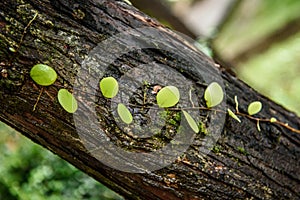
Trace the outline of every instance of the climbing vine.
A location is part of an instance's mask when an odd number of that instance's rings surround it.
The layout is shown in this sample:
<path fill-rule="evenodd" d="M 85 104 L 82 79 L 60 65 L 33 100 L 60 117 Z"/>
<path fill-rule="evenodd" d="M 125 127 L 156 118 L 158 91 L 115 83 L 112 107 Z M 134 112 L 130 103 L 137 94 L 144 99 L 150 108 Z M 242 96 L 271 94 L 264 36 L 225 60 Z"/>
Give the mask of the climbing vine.
<path fill-rule="evenodd" d="M 258 131 L 261 131 L 260 122 L 268 122 L 280 125 L 296 133 L 300 133 L 300 131 L 278 120 L 274 116 L 268 119 L 253 117 L 262 110 L 262 103 L 258 101 L 251 102 L 248 106 L 248 113 L 241 113 L 239 110 L 239 103 L 236 95 L 234 98 L 235 102 L 235 112 L 229 109 L 225 110 L 217 110 L 213 108 L 220 104 L 223 101 L 224 95 L 222 88 L 217 82 L 211 82 L 204 92 L 204 98 L 206 102 L 206 107 L 180 108 L 175 107 L 178 103 L 180 99 L 180 93 L 177 87 L 171 86 L 160 87 L 156 89 L 156 102 L 160 109 L 164 109 L 182 111 L 183 115 L 191 128 L 195 133 L 199 133 L 201 123 L 197 123 L 195 119 L 187 112 L 190 109 L 209 110 L 219 112 L 227 113 L 232 118 L 241 123 L 241 119 L 237 116 L 245 117 L 256 122 Z M 54 69 L 49 66 L 42 64 L 37 64 L 31 69 L 30 74 L 31 78 L 39 85 L 44 86 L 52 85 L 57 79 L 57 75 Z M 114 98 L 118 94 L 119 88 L 118 81 L 113 77 L 105 77 L 98 83 L 103 96 L 110 99 Z M 60 104 L 67 112 L 74 113 L 78 108 L 77 102 L 74 96 L 66 89 L 59 89 L 57 97 Z M 125 104 L 119 103 L 117 107 L 117 112 L 122 121 L 127 124 L 131 124 L 133 120 L 133 116 Z M 42 89 L 33 110 L 35 110 L 35 108 L 43 90 Z"/>
<path fill-rule="evenodd" d="M 49 86 L 53 84 L 56 80 L 57 78 L 57 74 L 55 70 L 51 67 L 47 65 L 43 64 L 36 64 L 36 65 L 32 67 L 30 72 L 30 76 L 33 80 L 35 82 L 39 85 L 44 86 Z M 76 111 L 78 107 L 77 102 L 75 98 L 68 90 L 64 89 L 60 89 L 57 95 L 58 101 L 60 104 L 67 112 L 72 113 L 76 112 Z M 43 91 L 43 88 L 42 88 L 35 104 L 33 108 L 33 112 L 35 110 L 41 95 Z"/>
<path fill-rule="evenodd" d="M 161 109 L 165 108 L 169 110 L 178 110 L 182 111 L 183 115 L 187 121 L 192 130 L 197 133 L 199 132 L 199 125 L 188 112 L 189 109 L 193 109 L 208 110 L 219 112 L 227 112 L 228 115 L 237 121 L 241 123 L 241 119 L 237 116 L 246 117 L 252 120 L 256 121 L 258 131 L 261 131 L 260 126 L 260 122 L 268 122 L 275 123 L 284 127 L 294 132 L 300 133 L 300 130 L 290 127 L 289 125 L 279 121 L 276 118 L 272 117 L 269 119 L 259 118 L 252 116 L 257 114 L 261 111 L 262 107 L 262 102 L 258 101 L 251 102 L 248 106 L 248 114 L 239 112 L 239 105 L 238 100 L 236 95 L 234 98 L 236 106 L 234 112 L 228 108 L 227 111 L 213 109 L 213 107 L 217 106 L 223 101 L 224 95 L 222 88 L 217 82 L 213 82 L 209 84 L 204 93 L 204 98 L 206 102 L 207 107 L 180 108 L 173 107 L 178 103 L 180 99 L 180 94 L 179 90 L 175 86 L 171 86 L 159 87 L 156 97 L 157 104 Z M 100 81 L 100 88 L 103 96 L 107 98 L 111 98 L 117 95 L 118 88 L 118 84 L 116 80 L 112 77 L 106 77 Z M 133 120 L 132 116 L 130 112 L 124 104 L 118 104 L 118 114 L 123 122 L 130 124 Z"/>

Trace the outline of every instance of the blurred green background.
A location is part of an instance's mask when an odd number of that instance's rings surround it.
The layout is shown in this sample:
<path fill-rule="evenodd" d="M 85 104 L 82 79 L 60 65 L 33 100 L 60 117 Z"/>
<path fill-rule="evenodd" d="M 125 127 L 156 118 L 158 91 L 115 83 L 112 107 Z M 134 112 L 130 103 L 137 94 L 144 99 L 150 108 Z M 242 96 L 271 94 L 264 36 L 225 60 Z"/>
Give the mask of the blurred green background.
<path fill-rule="evenodd" d="M 220 18 L 219 22 L 207 28 L 211 30 L 208 34 L 195 31 L 196 23 L 188 23 L 187 16 L 192 10 L 202 6 L 205 0 L 183 0 L 177 1 L 141 0 L 152 2 L 148 4 L 144 3 L 139 4 L 140 0 L 132 0 L 132 3 L 150 15 L 157 18 L 167 25 L 177 30 L 182 29 L 183 25 L 176 25 L 165 12 L 163 16 L 155 11 L 163 10 L 152 7 L 157 2 L 169 10 L 172 15 L 186 27 L 187 33 L 192 32 L 199 40 L 206 41 L 220 59 L 227 64 L 237 73 L 238 77 L 263 94 L 294 112 L 300 115 L 300 16 L 300 0 L 253 0 L 249 1 L 229 0 L 217 0 L 210 8 L 206 8 L 212 15 L 221 13 L 213 13 L 214 7 L 221 2 L 229 4 L 227 8 Z M 122 198 L 55 155 L 30 141 L 18 133 L 1 123 L 0 124 L 0 148 L 1 152 L 0 163 L 0 199 L 8 200 L 12 199 L 29 200 L 89 199 L 116 200 Z M 208 20 L 212 16 L 207 16 L 203 21 Z"/>
<path fill-rule="evenodd" d="M 237 73 L 238 77 L 247 83 L 261 93 L 290 110 L 300 115 L 300 1 L 296 0 L 262 0 L 252 4 L 247 1 L 242 1 L 239 6 L 240 9 L 235 10 L 233 14 L 221 30 L 214 39 L 213 44 L 214 48 L 223 59 L 232 64 L 233 70 Z"/>
<path fill-rule="evenodd" d="M 0 123 L 0 149 L 1 153 L 0 162 L 0 200 L 13 200 L 17 199 L 24 200 L 78 200 L 82 199 L 95 200 L 117 200 L 122 198 L 115 193 L 85 174 L 80 171 L 62 159 L 36 144 L 2 123 Z"/>

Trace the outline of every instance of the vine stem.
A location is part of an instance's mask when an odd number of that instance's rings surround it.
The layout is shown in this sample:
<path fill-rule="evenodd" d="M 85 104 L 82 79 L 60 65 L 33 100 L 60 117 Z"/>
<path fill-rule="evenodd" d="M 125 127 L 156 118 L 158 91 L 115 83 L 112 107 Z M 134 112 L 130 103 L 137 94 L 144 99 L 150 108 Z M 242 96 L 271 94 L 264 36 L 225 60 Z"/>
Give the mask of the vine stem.
<path fill-rule="evenodd" d="M 34 103 L 33 111 L 35 111 L 37 105 L 43 92 L 43 86 L 40 91 L 39 95 L 35 104 Z"/>
<path fill-rule="evenodd" d="M 293 132 L 300 134 L 300 130 L 294 128 L 290 126 L 286 123 L 279 121 L 277 121 L 277 120 L 273 122 L 273 121 L 270 120 L 272 119 L 268 119 L 258 118 L 242 113 L 238 112 L 235 114 L 246 117 L 252 120 L 260 121 L 264 122 L 268 122 L 272 123 L 277 124 L 286 128 L 292 131 Z"/>
<path fill-rule="evenodd" d="M 283 122 L 277 120 L 273 122 L 271 119 L 267 119 L 254 117 L 250 115 L 244 113 L 238 112 L 235 113 L 235 114 L 240 116 L 245 117 L 251 120 L 253 120 L 259 122 L 268 122 L 280 125 L 280 126 L 284 127 L 289 130 L 296 133 L 300 134 L 300 130 L 294 128 Z M 188 107 L 184 108 L 168 108 L 169 110 L 180 111 L 184 109 L 185 110 L 203 110 L 219 112 L 223 113 L 227 113 L 226 111 L 217 109 L 210 108 L 204 107 Z M 151 109 L 149 108 L 151 107 L 144 106 L 141 106 L 133 104 L 129 104 L 129 106 L 139 107 L 142 108 L 146 108 Z M 152 109 L 155 109 L 160 110 L 165 108 L 153 107 L 155 108 L 151 108 Z"/>
<path fill-rule="evenodd" d="M 29 22 L 26 26 L 23 31 L 23 34 L 22 35 L 16 51 L 17 52 L 18 52 L 20 47 L 21 47 L 21 45 L 23 42 L 25 36 L 27 32 L 27 30 L 36 18 L 38 16 L 38 12 L 36 12 L 34 16 Z"/>
<path fill-rule="evenodd" d="M 277 124 L 293 132 L 300 134 L 300 130 L 297 129 L 290 126 L 286 123 L 277 120 L 275 121 L 271 121 L 271 119 L 253 117 L 253 116 L 243 113 L 239 112 L 238 110 L 238 106 L 237 104 L 235 114 L 240 116 L 245 117 L 251 120 L 253 120 L 257 122 L 269 122 L 275 124 Z M 202 110 L 213 111 L 223 113 L 228 113 L 227 111 L 218 109 L 203 107 L 188 107 L 184 108 L 168 108 L 168 110 L 178 111 L 185 110 Z M 131 104 L 130 103 L 126 105 L 130 106 L 135 107 L 143 109 L 149 109 L 162 110 L 165 108 L 155 107 L 150 107 L 143 105 L 141 105 Z M 111 102 L 118 103 L 120 103 L 112 100 L 111 101 Z M 237 102 L 237 98 L 235 101 Z"/>
<path fill-rule="evenodd" d="M 274 123 L 282 126 L 292 131 L 293 132 L 300 134 L 300 130 L 294 128 L 285 123 L 278 121 L 274 121 L 276 122 L 272 122 Z"/>

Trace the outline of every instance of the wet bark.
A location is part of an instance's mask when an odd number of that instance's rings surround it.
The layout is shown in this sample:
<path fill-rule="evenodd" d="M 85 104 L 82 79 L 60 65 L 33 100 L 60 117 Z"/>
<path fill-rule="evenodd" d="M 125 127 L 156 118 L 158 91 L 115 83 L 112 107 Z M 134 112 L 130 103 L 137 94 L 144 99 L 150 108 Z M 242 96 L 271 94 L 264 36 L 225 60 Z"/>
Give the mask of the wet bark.
<path fill-rule="evenodd" d="M 275 117 L 298 129 L 300 128 L 300 120 L 294 113 L 290 112 L 259 94 L 225 70 L 216 66 L 210 59 L 195 50 L 186 40 L 165 28 L 157 22 L 122 1 L 94 0 L 81 1 L 77 0 L 17 0 L 11 1 L 5 0 L 0 2 L 0 73 L 0 120 L 11 126 L 27 137 L 58 155 L 83 171 L 129 199 L 299 199 L 300 189 L 300 135 L 274 123 L 260 122 L 261 132 L 257 130 L 256 122 L 241 116 L 242 124 L 222 113 L 205 110 L 196 111 L 202 124 L 201 132 L 195 135 L 185 151 L 174 159 L 167 157 L 162 162 L 173 161 L 165 167 L 152 171 L 144 170 L 147 164 L 155 167 L 161 161 L 153 160 L 136 167 L 133 159 L 124 158 L 124 170 L 117 170 L 115 166 L 107 166 L 104 161 L 111 151 L 101 151 L 101 145 L 105 145 L 103 138 L 108 138 L 112 144 L 129 152 L 148 153 L 157 151 L 176 137 L 174 133 L 179 130 L 180 122 L 175 111 L 169 111 L 160 131 L 154 136 L 139 138 L 126 130 L 131 128 L 116 122 L 113 112 L 114 100 L 104 98 L 98 88 L 98 83 L 102 76 L 114 76 L 121 83 L 125 74 L 136 73 L 127 80 L 136 79 L 144 82 L 138 89 L 125 82 L 120 89 L 122 95 L 127 95 L 131 88 L 135 90 L 127 105 L 134 114 L 135 123 L 143 124 L 149 116 L 147 109 L 155 104 L 154 86 L 171 82 L 184 90 L 194 92 L 181 96 L 188 107 L 192 102 L 203 108 L 204 104 L 203 93 L 209 79 L 223 83 L 227 99 L 217 108 L 220 110 L 235 109 L 234 95 L 238 95 L 240 112 L 246 112 L 249 103 L 257 99 L 263 103 L 263 110 L 257 116 L 261 118 Z M 53 67 L 58 74 L 58 79 L 52 86 L 42 87 L 33 82 L 29 74 L 31 67 L 39 62 Z M 78 101 L 79 109 L 74 115 L 68 113 L 58 104 L 57 93 L 60 88 L 65 88 L 74 93 Z M 105 43 L 110 37 L 128 31 L 125 37 L 119 37 L 111 43 Z M 140 80 L 136 78 L 146 70 L 151 70 Z M 142 173 L 128 173 L 125 169 L 135 169 Z M 226 120 L 217 124 L 211 124 L 222 117 Z M 182 80 L 189 83 L 186 89 Z M 33 108 L 38 98 L 39 101 L 34 111 Z M 188 126 L 182 130 L 190 133 Z M 142 133 L 147 135 L 147 129 L 142 129 Z M 144 40 L 136 41 L 142 35 Z M 95 123 L 100 131 L 95 131 Z M 89 60 L 90 56 L 97 61 Z M 139 45 L 144 48 L 134 48 Z M 146 158 L 152 159 L 152 154 Z M 179 152 L 168 151 L 175 154 Z M 123 157 L 116 154 L 117 158 Z"/>

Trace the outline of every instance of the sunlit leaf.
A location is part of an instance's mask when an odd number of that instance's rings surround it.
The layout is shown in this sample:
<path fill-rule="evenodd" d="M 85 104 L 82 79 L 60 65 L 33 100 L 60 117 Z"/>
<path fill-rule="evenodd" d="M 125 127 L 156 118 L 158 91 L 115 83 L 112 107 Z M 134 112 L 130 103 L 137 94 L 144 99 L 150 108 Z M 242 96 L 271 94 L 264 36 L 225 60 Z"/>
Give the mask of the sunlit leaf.
<path fill-rule="evenodd" d="M 234 113 L 229 109 L 227 109 L 229 116 L 236 120 L 240 123 L 241 123 L 241 120 L 234 114 L 236 113 Z"/>
<path fill-rule="evenodd" d="M 112 77 L 105 77 L 107 78 L 103 78 L 100 82 L 100 88 L 102 93 L 104 97 L 108 98 L 112 98 L 116 96 L 118 92 L 119 88 L 118 83 L 116 79 Z"/>
<path fill-rule="evenodd" d="M 277 121 L 277 119 L 273 117 L 270 119 L 271 124 L 272 123 L 273 123 Z"/>
<path fill-rule="evenodd" d="M 195 133 L 198 133 L 199 132 L 199 128 L 197 124 L 193 118 L 192 118 L 190 114 L 183 110 L 182 109 L 183 115 L 184 113 L 185 118 L 192 129 Z"/>
<path fill-rule="evenodd" d="M 171 107 L 175 105 L 179 102 L 180 96 L 180 94 L 178 88 L 174 86 L 167 86 L 163 88 L 157 93 L 157 98 L 156 96 L 158 106 L 161 107 Z"/>
<path fill-rule="evenodd" d="M 66 111 L 70 113 L 74 113 L 77 109 L 78 107 L 77 102 L 75 98 L 68 90 L 64 89 L 60 89 L 58 92 L 58 100 L 60 104 Z"/>
<path fill-rule="evenodd" d="M 204 98 L 206 101 L 207 107 L 210 108 L 216 106 L 222 102 L 224 96 L 222 88 L 217 82 L 212 82 L 206 89 L 204 94 Z"/>
<path fill-rule="evenodd" d="M 117 109 L 118 114 L 123 122 L 127 124 L 130 124 L 133 120 L 133 118 L 130 112 L 124 104 L 120 103 L 119 102 Z"/>
<path fill-rule="evenodd" d="M 248 114 L 251 115 L 257 114 L 257 113 L 261 111 L 262 107 L 262 103 L 258 101 L 254 101 L 256 102 L 252 102 L 248 107 Z"/>
<path fill-rule="evenodd" d="M 38 64 L 34 66 L 33 66 L 30 72 L 30 77 L 38 84 L 44 86 L 48 86 L 52 84 L 56 81 L 57 78 L 57 74 L 55 70 L 51 67 L 47 65 L 42 64 Z"/>

